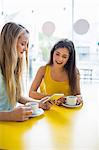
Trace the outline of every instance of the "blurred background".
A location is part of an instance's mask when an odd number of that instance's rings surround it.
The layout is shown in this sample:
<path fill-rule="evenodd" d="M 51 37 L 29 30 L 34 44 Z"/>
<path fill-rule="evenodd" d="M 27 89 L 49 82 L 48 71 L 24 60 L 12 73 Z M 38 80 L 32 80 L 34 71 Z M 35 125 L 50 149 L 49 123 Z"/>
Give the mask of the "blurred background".
<path fill-rule="evenodd" d="M 43 1 L 35 0 L 20 0 L 13 0 L 0 0 L 0 29 L 2 29 L 2 27 L 6 22 L 13 21 L 21 24 L 25 26 L 30 32 L 29 56 L 29 75 L 28 77 L 30 85 L 32 81 L 38 68 L 42 65 L 46 64 L 48 62 L 50 50 L 57 40 L 58 40 L 62 38 L 67 38 L 72 40 L 75 44 L 76 51 L 77 67 L 79 68 L 81 76 L 81 83 L 85 83 L 86 82 L 94 85 L 99 83 L 99 28 L 99 1 L 97 0 L 57 0 L 41 0 Z M 25 77 L 25 72 L 24 75 Z"/>

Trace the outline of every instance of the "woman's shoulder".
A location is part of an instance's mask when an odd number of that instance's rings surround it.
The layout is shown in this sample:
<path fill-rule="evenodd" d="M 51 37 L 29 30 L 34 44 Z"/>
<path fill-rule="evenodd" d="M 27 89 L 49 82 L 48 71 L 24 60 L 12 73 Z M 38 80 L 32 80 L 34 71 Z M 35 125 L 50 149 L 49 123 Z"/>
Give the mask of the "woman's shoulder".
<path fill-rule="evenodd" d="M 51 65 L 43 65 L 45 66 L 41 66 L 39 69 L 39 71 L 44 72 L 51 67 L 49 66 Z"/>
<path fill-rule="evenodd" d="M 42 76 L 44 76 L 46 69 L 46 65 L 44 66 L 39 67 L 38 72 L 36 72 Z"/>
<path fill-rule="evenodd" d="M 40 71 L 43 72 L 46 70 L 46 66 L 41 66 L 41 68 L 40 66 L 38 70 Z"/>
<path fill-rule="evenodd" d="M 45 65 L 40 67 L 39 68 L 37 72 L 37 74 L 41 74 L 39 75 L 44 76 L 48 71 L 50 67 L 49 65 Z"/>

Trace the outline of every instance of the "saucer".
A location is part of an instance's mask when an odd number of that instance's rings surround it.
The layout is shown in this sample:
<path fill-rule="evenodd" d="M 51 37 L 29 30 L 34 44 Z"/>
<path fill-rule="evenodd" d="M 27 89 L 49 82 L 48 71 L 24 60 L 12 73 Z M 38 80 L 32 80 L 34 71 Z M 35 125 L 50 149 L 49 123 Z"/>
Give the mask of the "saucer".
<path fill-rule="evenodd" d="M 69 108 L 75 108 L 79 107 L 83 105 L 82 101 L 80 104 L 73 105 L 69 105 L 65 103 L 64 103 L 61 105 Z"/>
<path fill-rule="evenodd" d="M 32 117 L 36 117 L 41 115 L 44 114 L 44 110 L 41 108 L 37 109 L 31 116 Z"/>

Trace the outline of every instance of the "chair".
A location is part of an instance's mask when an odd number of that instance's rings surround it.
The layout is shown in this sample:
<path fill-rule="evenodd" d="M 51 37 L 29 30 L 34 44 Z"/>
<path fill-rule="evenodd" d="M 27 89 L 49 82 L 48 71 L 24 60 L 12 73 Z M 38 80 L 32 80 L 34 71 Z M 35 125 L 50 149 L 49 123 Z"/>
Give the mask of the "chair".
<path fill-rule="evenodd" d="M 92 80 L 92 74 L 93 70 L 91 69 L 80 69 L 80 78 L 86 80 Z"/>

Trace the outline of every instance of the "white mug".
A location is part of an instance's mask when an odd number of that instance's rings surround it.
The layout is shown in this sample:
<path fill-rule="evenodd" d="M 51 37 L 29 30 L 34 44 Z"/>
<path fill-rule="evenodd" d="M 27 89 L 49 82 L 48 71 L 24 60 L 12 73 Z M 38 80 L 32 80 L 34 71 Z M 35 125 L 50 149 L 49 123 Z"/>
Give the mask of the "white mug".
<path fill-rule="evenodd" d="M 77 101 L 77 97 L 72 95 L 68 96 L 66 96 L 66 104 L 71 105 L 76 105 Z"/>
<path fill-rule="evenodd" d="M 39 103 L 37 102 L 29 102 L 25 104 L 27 105 L 25 106 L 28 106 L 32 108 L 33 112 L 33 113 L 37 113 L 36 112 L 39 108 Z"/>

